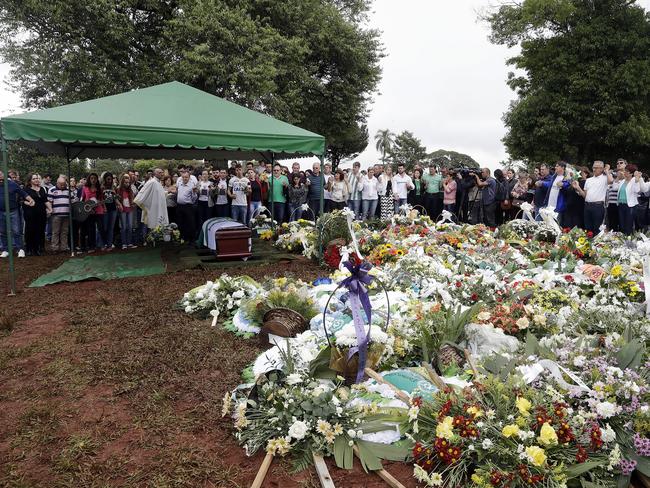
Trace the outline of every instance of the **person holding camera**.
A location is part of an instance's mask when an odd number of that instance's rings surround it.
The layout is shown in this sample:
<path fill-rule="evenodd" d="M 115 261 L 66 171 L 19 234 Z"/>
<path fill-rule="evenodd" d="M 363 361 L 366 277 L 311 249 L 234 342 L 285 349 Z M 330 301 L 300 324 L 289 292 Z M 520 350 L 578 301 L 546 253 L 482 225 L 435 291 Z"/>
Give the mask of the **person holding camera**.
<path fill-rule="evenodd" d="M 483 219 L 483 223 L 487 226 L 492 228 L 496 226 L 496 209 L 497 203 L 496 198 L 497 182 L 491 175 L 490 168 L 482 168 L 481 173 L 481 177 L 475 173 L 473 174 L 475 179 L 476 185 L 482 191 L 481 198 L 481 202 Z"/>

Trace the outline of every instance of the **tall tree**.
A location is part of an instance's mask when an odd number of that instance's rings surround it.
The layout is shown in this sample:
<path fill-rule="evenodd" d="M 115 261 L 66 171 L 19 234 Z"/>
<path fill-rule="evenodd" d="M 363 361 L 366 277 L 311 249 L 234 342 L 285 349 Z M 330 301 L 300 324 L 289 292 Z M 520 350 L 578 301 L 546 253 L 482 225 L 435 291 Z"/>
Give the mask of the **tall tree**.
<path fill-rule="evenodd" d="M 286 0 L 279 2 L 264 0 L 52 0 L 0 0 L 0 57 L 12 66 L 11 77 L 13 86 L 21 95 L 25 108 L 40 108 L 80 101 L 173 80 L 177 80 L 324 135 L 328 144 L 328 157 L 346 157 L 366 148 L 368 138 L 364 127 L 368 114 L 368 107 L 381 75 L 379 63 L 383 55 L 378 31 L 364 27 L 370 2 L 366 0 Z"/>
<path fill-rule="evenodd" d="M 378 130 L 374 136 L 375 142 L 375 146 L 376 150 L 382 154 L 382 162 L 385 163 L 387 154 L 389 153 L 393 146 L 395 139 L 395 134 L 388 129 Z"/>
<path fill-rule="evenodd" d="M 608 160 L 621 156 L 650 163 L 650 61 L 650 16 L 633 0 L 525 0 L 503 3 L 483 16 L 491 25 L 493 43 L 520 47 L 520 53 L 507 61 L 518 70 L 509 74 L 508 85 L 519 95 L 503 117 L 508 130 L 504 142 L 512 158 L 547 161 L 563 158 L 573 161 L 586 162 L 597 158 Z"/>
<path fill-rule="evenodd" d="M 335 146 L 330 145 L 328 148 L 328 158 L 332 164 L 332 170 L 336 171 L 342 159 L 354 158 L 366 148 L 368 140 L 368 133 L 366 125 L 360 126 L 355 125 L 350 127 L 350 133 L 344 135 L 339 144 Z"/>
<path fill-rule="evenodd" d="M 426 149 L 418 138 L 414 136 L 412 132 L 404 131 L 396 136 L 394 142 L 393 146 L 390 150 L 390 156 L 393 161 L 400 163 L 404 163 L 408 168 L 412 168 L 417 163 L 425 159 L 426 157 Z"/>
<path fill-rule="evenodd" d="M 479 164 L 469 155 L 449 150 L 440 149 L 427 155 L 426 159 L 439 165 L 443 165 L 449 168 L 479 168 Z"/>

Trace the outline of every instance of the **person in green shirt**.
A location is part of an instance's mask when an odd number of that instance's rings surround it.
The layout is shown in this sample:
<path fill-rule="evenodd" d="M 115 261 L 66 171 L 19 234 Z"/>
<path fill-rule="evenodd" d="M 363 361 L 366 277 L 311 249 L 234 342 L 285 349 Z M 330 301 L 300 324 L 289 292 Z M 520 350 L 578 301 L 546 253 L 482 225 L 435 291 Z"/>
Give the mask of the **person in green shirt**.
<path fill-rule="evenodd" d="M 274 219 L 279 223 L 284 222 L 286 205 L 285 187 L 286 189 L 290 185 L 287 177 L 281 173 L 282 168 L 278 163 L 274 167 L 272 176 L 269 181 L 271 196 L 271 200 L 273 207 L 273 213 Z"/>
<path fill-rule="evenodd" d="M 428 214 L 433 220 L 437 220 L 442 211 L 443 204 L 442 177 L 436 170 L 435 164 L 431 163 L 429 166 L 429 171 L 422 176 L 422 180 L 425 186 L 426 196 L 425 194 L 424 205 Z"/>

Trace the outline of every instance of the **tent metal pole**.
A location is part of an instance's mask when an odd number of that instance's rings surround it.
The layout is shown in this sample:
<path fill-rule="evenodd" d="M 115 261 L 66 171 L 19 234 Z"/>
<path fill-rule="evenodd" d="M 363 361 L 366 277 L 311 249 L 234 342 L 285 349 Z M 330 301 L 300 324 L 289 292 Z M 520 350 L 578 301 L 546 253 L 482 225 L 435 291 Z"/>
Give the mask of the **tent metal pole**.
<path fill-rule="evenodd" d="M 321 168 L 320 169 L 321 180 L 320 203 L 320 210 L 319 214 L 321 218 L 323 218 L 324 212 L 324 186 L 325 182 L 324 175 L 324 155 L 319 156 Z M 321 237 L 321 233 L 319 231 L 319 256 L 322 260 L 323 254 L 323 245 Z M 315 225 L 317 220 L 316 218 L 314 223 Z"/>
<path fill-rule="evenodd" d="M 15 265 L 13 253 L 13 238 L 11 220 L 9 192 L 8 159 L 8 149 L 7 142 L 4 137 L 2 123 L 0 120 L 0 145 L 2 153 L 2 169 L 4 177 L 3 179 L 5 218 L 6 231 L 7 247 L 9 262 L 10 290 L 9 296 L 15 296 L 16 292 L 16 278 Z"/>
<path fill-rule="evenodd" d="M 274 176 L 274 166 L 275 162 L 274 153 L 271 153 L 271 166 L 272 164 L 271 173 L 271 184 L 269 190 L 270 194 L 271 214 L 272 220 L 271 225 L 273 228 L 274 224 L 273 223 L 275 219 L 274 204 L 273 194 Z"/>
<path fill-rule="evenodd" d="M 69 245 L 71 253 L 71 257 L 75 257 L 75 252 L 74 231 L 73 224 L 72 201 L 71 174 L 71 169 L 70 146 L 66 144 L 65 148 L 67 163 L 67 178 L 68 182 L 67 186 L 68 190 L 69 210 Z"/>
<path fill-rule="evenodd" d="M 321 155 L 319 158 L 321 167 L 320 171 L 321 181 L 320 202 L 320 209 L 319 214 L 322 216 L 324 212 L 324 156 Z"/>

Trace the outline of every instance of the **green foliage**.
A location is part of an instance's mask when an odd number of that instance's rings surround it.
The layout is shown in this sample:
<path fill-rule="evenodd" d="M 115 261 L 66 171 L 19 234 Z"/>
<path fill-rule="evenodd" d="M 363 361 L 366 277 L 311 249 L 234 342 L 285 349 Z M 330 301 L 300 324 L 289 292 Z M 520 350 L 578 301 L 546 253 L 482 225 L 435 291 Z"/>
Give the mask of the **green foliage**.
<path fill-rule="evenodd" d="M 369 104 L 380 79 L 381 71 L 379 63 L 383 55 L 378 31 L 364 27 L 370 4 L 367 0 L 286 0 L 278 3 L 265 0 L 173 0 L 162 2 L 151 0 L 47 0 L 1 0 L 0 5 L 0 57 L 12 66 L 11 81 L 27 108 L 40 108 L 82 101 L 173 80 L 177 80 L 324 135 L 328 143 L 328 155 L 333 161 L 360 152 L 367 144 L 368 136 L 365 127 Z"/>
<path fill-rule="evenodd" d="M 269 292 L 267 296 L 254 298 L 243 302 L 242 307 L 247 317 L 255 323 L 262 324 L 264 315 L 270 310 L 274 308 L 286 308 L 295 311 L 304 317 L 309 322 L 318 312 L 312 299 L 301 293 L 297 293 L 294 291 L 284 291 L 279 289 L 275 289 Z"/>
<path fill-rule="evenodd" d="M 320 228 L 322 242 L 324 246 L 336 239 L 343 239 L 347 244 L 351 239 L 346 217 L 339 211 L 335 211 L 330 213 L 325 214 L 318 218 L 316 225 L 319 230 Z"/>
<path fill-rule="evenodd" d="M 505 2 L 484 16 L 492 31 L 491 39 L 494 43 L 520 47 L 520 53 L 507 61 L 517 71 L 509 74 L 508 84 L 518 95 L 503 118 L 508 131 L 504 141 L 511 158 L 549 162 L 560 158 L 583 163 L 597 159 L 611 160 L 621 156 L 647 163 L 650 143 L 650 86 L 646 81 L 650 76 L 650 20 L 645 11 L 632 0 L 606 0 L 595 2 L 580 0 L 526 0 L 517 3 Z"/>
<path fill-rule="evenodd" d="M 454 169 L 457 168 L 479 168 L 479 165 L 471 156 L 453 151 L 441 149 L 428 154 L 426 158 L 429 161 L 441 166 Z"/>
<path fill-rule="evenodd" d="M 53 183 L 59 175 L 67 175 L 67 160 L 63 157 L 42 155 L 36 150 L 20 143 L 14 142 L 8 143 L 9 168 L 17 170 L 21 178 L 25 178 L 28 173 L 38 173 L 42 176 L 46 174 L 52 174 Z M 71 163 L 71 175 L 78 178 L 86 175 L 88 171 L 85 160 L 73 160 Z"/>
<path fill-rule="evenodd" d="M 421 140 L 415 137 L 412 132 L 404 131 L 396 136 L 393 144 L 389 151 L 391 160 L 397 163 L 404 163 L 408 168 L 412 168 L 416 163 L 420 162 L 426 158 L 426 148 L 422 145 Z"/>
<path fill-rule="evenodd" d="M 451 308 L 447 309 L 434 308 L 422 314 L 422 318 L 417 320 L 417 324 L 420 331 L 421 339 L 421 348 L 424 362 L 429 362 L 431 356 L 437 353 L 444 344 L 457 345 L 463 338 L 465 325 L 469 323 L 478 312 L 481 304 L 476 304 L 462 312 L 460 306 L 455 309 Z"/>

